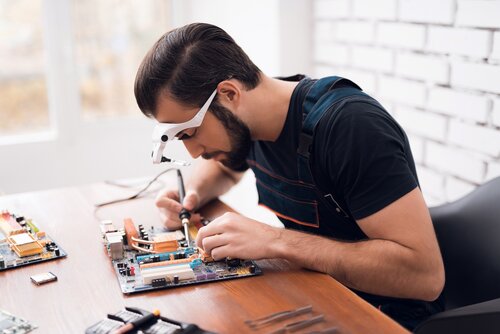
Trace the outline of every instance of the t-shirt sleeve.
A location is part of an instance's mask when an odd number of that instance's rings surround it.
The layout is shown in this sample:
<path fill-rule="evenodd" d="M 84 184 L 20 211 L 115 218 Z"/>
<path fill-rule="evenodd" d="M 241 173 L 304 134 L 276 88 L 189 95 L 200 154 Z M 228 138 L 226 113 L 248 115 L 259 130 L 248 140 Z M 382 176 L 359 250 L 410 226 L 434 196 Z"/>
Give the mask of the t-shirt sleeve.
<path fill-rule="evenodd" d="M 418 181 L 409 164 L 415 167 L 405 134 L 393 118 L 383 110 L 370 104 L 361 102 L 353 102 L 342 108 L 335 117 L 329 118 L 327 141 L 326 168 L 330 183 L 335 189 L 335 194 L 341 192 L 348 207 L 355 219 L 360 219 L 377 212 L 409 192 L 418 186 Z"/>

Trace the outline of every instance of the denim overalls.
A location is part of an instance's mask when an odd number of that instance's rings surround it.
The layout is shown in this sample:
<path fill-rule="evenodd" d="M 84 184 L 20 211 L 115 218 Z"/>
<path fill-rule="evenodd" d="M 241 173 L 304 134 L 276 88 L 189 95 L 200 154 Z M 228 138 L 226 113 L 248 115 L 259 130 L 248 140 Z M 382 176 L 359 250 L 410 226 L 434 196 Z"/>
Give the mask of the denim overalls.
<path fill-rule="evenodd" d="M 303 120 L 301 133 L 296 134 L 298 138 L 291 138 L 291 142 L 295 142 L 297 146 L 282 154 L 294 154 L 295 165 L 283 164 L 279 158 L 272 161 L 266 155 L 266 144 L 256 144 L 248 157 L 247 161 L 256 176 L 259 199 L 259 204 L 268 208 L 274 212 L 284 224 L 288 228 L 345 240 L 356 240 L 365 239 L 366 235 L 359 228 L 341 196 L 334 194 L 334 189 L 320 189 L 311 172 L 311 159 L 310 155 L 315 128 L 324 114 L 328 112 L 334 112 L 348 101 L 361 100 L 379 105 L 374 99 L 363 93 L 359 87 L 350 80 L 334 76 L 321 79 L 314 82 L 308 89 L 302 103 Z M 290 176 L 291 168 L 297 171 Z"/>

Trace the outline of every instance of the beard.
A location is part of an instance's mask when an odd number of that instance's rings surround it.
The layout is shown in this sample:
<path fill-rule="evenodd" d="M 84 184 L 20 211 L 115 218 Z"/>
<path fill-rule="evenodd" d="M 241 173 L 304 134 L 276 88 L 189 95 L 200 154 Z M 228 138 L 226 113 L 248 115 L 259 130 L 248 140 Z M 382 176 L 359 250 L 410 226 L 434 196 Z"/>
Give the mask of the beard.
<path fill-rule="evenodd" d="M 223 152 L 208 153 L 201 155 L 205 159 L 210 159 L 220 153 L 225 153 L 227 157 L 220 162 L 225 166 L 236 171 L 245 171 L 248 167 L 246 160 L 250 150 L 252 141 L 250 131 L 247 125 L 239 118 L 228 109 L 221 105 L 215 102 L 212 105 L 210 109 L 213 114 L 224 126 L 228 134 L 231 147 L 231 151 L 227 153 Z"/>

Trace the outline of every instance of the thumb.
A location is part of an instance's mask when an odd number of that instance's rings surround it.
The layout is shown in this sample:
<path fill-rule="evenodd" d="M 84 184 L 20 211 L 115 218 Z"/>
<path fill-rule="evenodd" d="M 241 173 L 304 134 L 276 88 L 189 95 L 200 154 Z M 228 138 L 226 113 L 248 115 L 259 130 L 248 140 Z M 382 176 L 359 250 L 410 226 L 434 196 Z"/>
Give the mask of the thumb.
<path fill-rule="evenodd" d="M 193 211 L 197 206 L 199 202 L 199 196 L 197 192 L 193 190 L 188 190 L 190 191 L 187 191 L 186 195 L 182 204 L 184 208 L 188 210 L 189 211 Z"/>

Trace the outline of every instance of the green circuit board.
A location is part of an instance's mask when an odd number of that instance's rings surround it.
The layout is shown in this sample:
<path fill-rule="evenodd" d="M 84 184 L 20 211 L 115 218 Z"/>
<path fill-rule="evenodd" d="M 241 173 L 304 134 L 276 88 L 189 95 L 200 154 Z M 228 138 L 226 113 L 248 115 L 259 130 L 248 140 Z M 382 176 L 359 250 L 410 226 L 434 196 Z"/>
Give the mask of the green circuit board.
<path fill-rule="evenodd" d="M 0 212 L 0 271 L 3 271 L 37 263 L 43 262 L 65 257 L 67 254 L 55 241 L 36 225 L 34 221 L 23 216 L 14 214 L 7 211 Z"/>
<path fill-rule="evenodd" d="M 263 273 L 255 261 L 235 259 L 225 259 L 221 261 L 215 261 L 205 254 L 192 242 L 188 246 L 184 234 L 180 231 L 171 232 L 163 228 L 157 228 L 152 226 L 147 229 L 142 225 L 137 226 L 128 218 L 124 229 L 117 229 L 111 221 L 101 222 L 101 230 L 104 243 L 111 260 L 112 265 L 117 277 L 122 292 L 127 294 L 210 282 L 255 276 Z M 191 241 L 195 239 L 195 234 L 200 226 L 190 226 Z M 161 251 L 155 251 L 156 247 L 171 247 L 167 250 Z M 162 245 L 158 246 L 158 240 L 165 241 Z M 134 234 L 138 237 L 131 238 L 130 234 Z"/>

